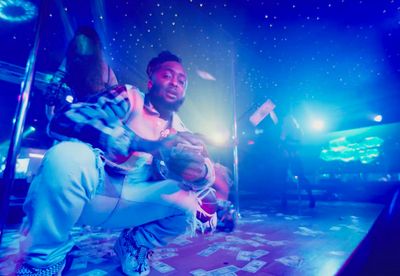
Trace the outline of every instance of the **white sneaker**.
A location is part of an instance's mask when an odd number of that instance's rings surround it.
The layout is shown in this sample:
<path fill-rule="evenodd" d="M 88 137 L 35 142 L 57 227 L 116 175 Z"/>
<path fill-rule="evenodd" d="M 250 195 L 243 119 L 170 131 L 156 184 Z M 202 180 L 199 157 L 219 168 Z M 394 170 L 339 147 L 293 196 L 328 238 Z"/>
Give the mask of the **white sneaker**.
<path fill-rule="evenodd" d="M 24 264 L 17 270 L 16 275 L 17 276 L 59 276 L 63 275 L 61 274 L 66 264 L 66 260 L 65 259 L 60 262 L 49 266 L 40 268 L 34 267 L 28 264 Z"/>
<path fill-rule="evenodd" d="M 125 229 L 120 235 L 116 242 L 114 246 L 114 250 L 121 263 L 122 270 L 126 275 L 133 276 L 141 276 L 148 275 L 150 272 L 149 258 L 152 252 L 152 251 L 145 247 L 137 246 L 134 237 L 134 233 L 129 229 Z"/>

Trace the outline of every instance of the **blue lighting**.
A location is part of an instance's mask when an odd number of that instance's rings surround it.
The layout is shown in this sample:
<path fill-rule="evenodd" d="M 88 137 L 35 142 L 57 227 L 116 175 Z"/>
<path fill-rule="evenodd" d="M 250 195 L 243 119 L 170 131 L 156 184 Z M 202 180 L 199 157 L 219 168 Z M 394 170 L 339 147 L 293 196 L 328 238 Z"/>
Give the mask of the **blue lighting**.
<path fill-rule="evenodd" d="M 28 1 L 20 0 L 0 0 L 0 19 L 11 22 L 22 22 L 32 20 L 37 14 L 37 10 L 36 6 L 32 3 Z"/>

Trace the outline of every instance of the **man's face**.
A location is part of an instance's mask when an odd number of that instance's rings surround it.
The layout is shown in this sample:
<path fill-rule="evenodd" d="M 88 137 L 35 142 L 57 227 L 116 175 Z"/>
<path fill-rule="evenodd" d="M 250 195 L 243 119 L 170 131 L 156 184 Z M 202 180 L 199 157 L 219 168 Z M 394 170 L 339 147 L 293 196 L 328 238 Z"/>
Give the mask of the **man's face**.
<path fill-rule="evenodd" d="M 152 75 L 148 85 L 153 104 L 158 105 L 162 105 L 162 107 L 175 111 L 180 107 L 184 100 L 187 84 L 187 77 L 185 72 L 181 64 L 177 62 L 173 61 L 168 61 L 161 64 L 161 65 Z"/>

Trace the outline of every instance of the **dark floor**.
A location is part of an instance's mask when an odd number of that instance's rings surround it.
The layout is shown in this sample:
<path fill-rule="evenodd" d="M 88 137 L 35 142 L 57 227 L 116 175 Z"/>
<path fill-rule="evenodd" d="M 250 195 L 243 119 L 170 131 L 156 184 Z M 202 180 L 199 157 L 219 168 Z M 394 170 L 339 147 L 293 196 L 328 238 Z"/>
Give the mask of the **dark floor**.
<path fill-rule="evenodd" d="M 309 209 L 306 202 L 290 201 L 289 206 L 285 211 L 281 210 L 277 202 L 252 201 L 241 203 L 241 218 L 234 233 L 218 233 L 188 237 L 180 237 L 167 247 L 155 251 L 152 260 L 152 275 L 334 275 L 367 233 L 382 209 L 382 205 L 363 203 L 339 202 L 318 202 L 316 209 Z M 79 249 L 74 253 L 75 257 L 70 271 L 65 275 L 122 275 L 112 249 L 113 244 L 119 233 L 115 231 L 89 228 L 74 228 L 73 236 Z M 12 274 L 18 248 L 18 234 L 16 230 L 9 230 L 5 235 L 0 253 L 0 275 Z"/>

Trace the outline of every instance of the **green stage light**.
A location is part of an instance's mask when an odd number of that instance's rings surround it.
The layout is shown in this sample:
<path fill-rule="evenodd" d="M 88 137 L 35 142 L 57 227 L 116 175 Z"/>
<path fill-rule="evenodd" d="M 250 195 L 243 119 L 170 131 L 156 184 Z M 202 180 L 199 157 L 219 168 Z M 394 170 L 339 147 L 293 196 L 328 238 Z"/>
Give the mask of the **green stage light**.
<path fill-rule="evenodd" d="M 376 136 L 360 138 L 352 138 L 342 137 L 330 140 L 328 144 L 328 148 L 323 148 L 320 154 L 320 158 L 325 161 L 334 161 L 338 160 L 344 162 L 359 161 L 363 164 L 367 164 L 372 162 L 378 158 L 380 154 L 380 148 L 384 141 L 384 140 Z"/>

